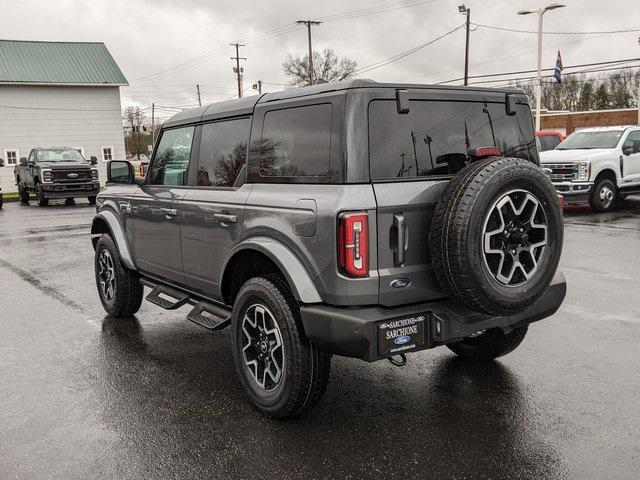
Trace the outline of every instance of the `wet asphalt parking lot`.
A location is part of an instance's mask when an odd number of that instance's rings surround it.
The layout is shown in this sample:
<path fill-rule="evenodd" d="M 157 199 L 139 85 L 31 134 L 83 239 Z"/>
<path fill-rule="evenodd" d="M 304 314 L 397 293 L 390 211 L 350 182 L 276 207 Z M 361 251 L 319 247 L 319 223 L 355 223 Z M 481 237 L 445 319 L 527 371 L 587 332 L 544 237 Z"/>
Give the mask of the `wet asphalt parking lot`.
<path fill-rule="evenodd" d="M 352 478 L 474 478 L 616 478 L 640 478 L 640 201 L 637 195 L 612 214 L 593 214 L 588 209 L 566 212 L 565 247 L 561 267 L 568 279 L 568 297 L 557 315 L 533 325 L 523 345 L 509 356 L 487 365 L 465 365 L 444 347 L 409 355 L 407 367 L 398 368 L 385 361 L 372 364 L 334 356 L 329 389 L 316 409 L 300 419 L 276 422 L 260 415 L 248 403 L 236 378 L 227 332 L 211 333 L 185 320 L 186 309 L 168 312 L 145 302 L 135 318 L 116 321 L 107 319 L 96 294 L 89 228 L 94 209 L 85 201 L 69 207 L 57 202 L 47 208 L 9 203 L 0 212 L 0 478 L 9 479 Z"/>

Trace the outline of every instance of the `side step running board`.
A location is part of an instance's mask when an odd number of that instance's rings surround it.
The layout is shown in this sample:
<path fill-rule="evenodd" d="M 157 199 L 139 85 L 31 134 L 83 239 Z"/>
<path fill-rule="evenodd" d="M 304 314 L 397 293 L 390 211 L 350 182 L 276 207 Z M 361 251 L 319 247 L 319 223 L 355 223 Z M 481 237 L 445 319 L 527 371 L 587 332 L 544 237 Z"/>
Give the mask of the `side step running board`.
<path fill-rule="evenodd" d="M 209 303 L 201 302 L 196 304 L 187 317 L 187 319 L 201 326 L 210 330 L 222 330 L 230 324 L 231 320 L 231 313 L 225 309 Z"/>
<path fill-rule="evenodd" d="M 187 316 L 187 320 L 191 321 L 203 327 L 213 331 L 223 329 L 229 325 L 231 321 L 231 310 L 225 307 L 197 299 L 182 291 L 163 285 L 157 284 L 145 278 L 140 280 L 140 282 L 153 290 L 146 296 L 146 300 L 168 310 L 174 310 L 187 304 L 195 306 Z"/>
<path fill-rule="evenodd" d="M 189 301 L 190 297 L 186 294 L 177 290 L 171 289 L 171 288 L 159 285 L 155 285 L 150 293 L 146 296 L 146 300 L 168 310 L 173 310 L 185 305 Z M 165 297 L 169 297 L 173 300 L 163 298 L 159 295 L 164 295 Z"/>

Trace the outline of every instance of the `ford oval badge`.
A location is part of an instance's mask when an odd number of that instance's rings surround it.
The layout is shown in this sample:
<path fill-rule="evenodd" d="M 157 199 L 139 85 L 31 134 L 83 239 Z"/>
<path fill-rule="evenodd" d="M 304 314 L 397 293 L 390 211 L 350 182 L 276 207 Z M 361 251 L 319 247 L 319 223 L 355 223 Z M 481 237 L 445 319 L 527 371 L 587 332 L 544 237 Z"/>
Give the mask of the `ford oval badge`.
<path fill-rule="evenodd" d="M 410 341 L 411 339 L 411 337 L 407 335 L 403 335 L 405 336 L 400 336 L 395 338 L 393 342 L 397 345 L 402 345 Z"/>
<path fill-rule="evenodd" d="M 411 285 L 411 280 L 407 278 L 398 278 L 390 282 L 390 286 L 393 288 L 400 289 L 405 288 Z"/>

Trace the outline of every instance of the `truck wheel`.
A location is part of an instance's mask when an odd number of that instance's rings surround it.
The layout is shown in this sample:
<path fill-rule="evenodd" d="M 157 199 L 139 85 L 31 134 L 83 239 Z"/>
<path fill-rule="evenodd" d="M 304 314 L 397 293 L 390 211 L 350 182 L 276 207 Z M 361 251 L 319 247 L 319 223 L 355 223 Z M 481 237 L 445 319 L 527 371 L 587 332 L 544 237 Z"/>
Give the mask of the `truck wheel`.
<path fill-rule="evenodd" d="M 613 181 L 608 178 L 600 178 L 596 183 L 591 198 L 591 206 L 594 211 L 601 212 L 605 212 L 613 210 L 618 200 L 618 195 L 617 188 Z"/>
<path fill-rule="evenodd" d="M 19 195 L 21 203 L 27 205 L 29 204 L 29 192 L 27 188 L 21 185 L 19 187 Z"/>
<path fill-rule="evenodd" d="M 36 199 L 38 203 L 39 206 L 48 206 L 49 200 L 44 195 L 41 184 L 37 183 L 39 184 L 36 184 Z"/>
<path fill-rule="evenodd" d="M 237 373 L 250 399 L 259 410 L 274 418 L 283 418 L 298 415 L 316 404 L 325 391 L 330 372 L 331 355 L 319 349 L 306 338 L 302 325 L 298 305 L 287 286 L 278 277 L 253 277 L 243 285 L 235 301 L 232 317 L 233 350 Z"/>
<path fill-rule="evenodd" d="M 143 287 L 139 280 L 137 272 L 127 269 L 123 264 L 115 242 L 109 234 L 102 234 L 98 240 L 95 251 L 95 278 L 101 302 L 109 316 L 117 318 L 130 316 L 136 313 L 141 306 L 143 295 Z"/>
<path fill-rule="evenodd" d="M 88 200 L 91 205 L 95 205 L 96 203 L 96 198 L 98 197 L 94 196 L 90 196 L 89 195 Z"/>
<path fill-rule="evenodd" d="M 462 341 L 446 345 L 448 348 L 461 357 L 477 360 L 491 360 L 505 355 L 516 349 L 523 341 L 529 328 L 525 326 L 523 327 L 515 328 L 508 333 L 504 333 L 501 329 L 494 329 L 488 330 L 476 336 L 467 338 Z"/>
<path fill-rule="evenodd" d="M 559 262 L 563 240 L 563 222 L 556 192 L 551 182 L 539 167 L 523 159 L 498 157 L 473 163 L 462 170 L 450 182 L 436 206 L 429 236 L 430 249 L 434 272 L 443 290 L 452 298 L 471 309 L 493 315 L 508 315 L 523 311 L 542 295 L 552 280 Z"/>

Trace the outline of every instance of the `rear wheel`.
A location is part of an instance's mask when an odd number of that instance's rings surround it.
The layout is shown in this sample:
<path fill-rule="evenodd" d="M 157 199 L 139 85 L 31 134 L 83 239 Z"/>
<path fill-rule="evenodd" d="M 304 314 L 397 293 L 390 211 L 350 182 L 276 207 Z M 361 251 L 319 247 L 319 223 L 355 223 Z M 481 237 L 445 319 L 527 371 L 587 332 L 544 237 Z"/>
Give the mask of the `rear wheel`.
<path fill-rule="evenodd" d="M 491 329 L 472 337 L 467 338 L 462 341 L 446 345 L 448 348 L 461 357 L 477 360 L 491 360 L 505 355 L 516 349 L 523 341 L 529 328 L 526 326 L 513 329 L 509 333 L 505 333 L 500 329 Z"/>
<path fill-rule="evenodd" d="M 297 415 L 315 405 L 324 393 L 329 378 L 331 355 L 320 350 L 305 337 L 302 325 L 298 305 L 285 283 L 278 278 L 269 276 L 250 279 L 242 287 L 235 301 L 232 320 L 233 350 L 237 373 L 252 403 L 261 411 L 275 418 L 283 418 Z"/>
<path fill-rule="evenodd" d="M 449 183 L 435 210 L 429 237 L 431 256 L 435 274 L 447 294 L 470 309 L 494 315 L 508 315 L 524 310 L 542 295 L 552 280 L 558 265 L 563 241 L 562 217 L 555 189 L 541 169 L 529 161 L 513 158 L 494 158 L 469 164 Z"/>
<path fill-rule="evenodd" d="M 98 240 L 95 251 L 95 273 L 96 283 L 102 305 L 107 313 L 112 317 L 127 317 L 136 313 L 140 308 L 143 296 L 143 287 L 136 272 L 126 268 L 122 262 L 116 245 L 110 235 L 104 233 Z"/>
<path fill-rule="evenodd" d="M 598 212 L 605 212 L 613 210 L 618 200 L 618 192 L 615 183 L 610 179 L 605 177 L 597 180 L 591 198 L 591 205 L 592 209 Z"/>
<path fill-rule="evenodd" d="M 49 202 L 49 199 L 45 197 L 42 187 L 40 183 L 36 184 L 36 199 L 38 203 L 39 206 L 48 206 Z"/>

